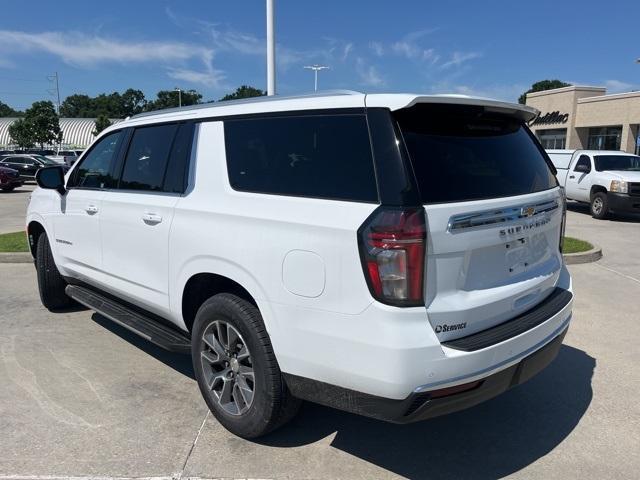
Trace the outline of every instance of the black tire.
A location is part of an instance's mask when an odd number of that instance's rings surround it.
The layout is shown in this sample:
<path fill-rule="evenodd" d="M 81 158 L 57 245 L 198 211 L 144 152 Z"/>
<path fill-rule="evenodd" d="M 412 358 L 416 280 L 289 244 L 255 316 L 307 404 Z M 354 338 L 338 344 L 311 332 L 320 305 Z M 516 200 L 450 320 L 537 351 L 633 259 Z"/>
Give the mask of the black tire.
<path fill-rule="evenodd" d="M 14 190 L 16 187 L 12 185 L 13 186 L 10 186 L 2 187 L 2 191 L 6 192 L 10 192 Z"/>
<path fill-rule="evenodd" d="M 598 219 L 605 219 L 609 213 L 609 209 L 607 195 L 605 192 L 597 192 L 592 196 L 590 206 L 590 211 L 593 218 Z"/>
<path fill-rule="evenodd" d="M 259 311 L 253 304 L 232 294 L 223 293 L 214 296 L 205 301 L 197 312 L 192 331 L 192 357 L 195 374 L 202 394 L 209 408 L 218 421 L 230 432 L 244 438 L 258 438 L 282 426 L 297 414 L 301 401 L 293 397 L 288 390 L 281 373 L 268 335 Z M 250 356 L 248 360 L 253 373 L 253 392 L 249 404 L 244 402 L 245 413 L 229 413 L 214 391 L 216 383 L 214 377 L 226 384 L 226 380 L 222 381 L 220 375 L 212 375 L 210 368 L 216 368 L 220 363 L 208 361 L 212 354 L 218 361 L 221 357 L 210 346 L 210 336 L 213 329 L 225 324 L 231 326 L 240 336 L 237 340 L 236 345 L 246 344 Z M 233 372 L 228 372 L 226 377 L 233 376 Z M 206 333 L 209 343 L 203 339 Z M 238 378 L 243 374 L 235 371 Z"/>
<path fill-rule="evenodd" d="M 75 305 L 75 302 L 65 294 L 66 282 L 59 272 L 55 264 L 46 233 L 42 233 L 37 240 L 36 255 L 36 266 L 39 291 L 42 304 L 49 310 L 57 310 L 67 308 Z"/>

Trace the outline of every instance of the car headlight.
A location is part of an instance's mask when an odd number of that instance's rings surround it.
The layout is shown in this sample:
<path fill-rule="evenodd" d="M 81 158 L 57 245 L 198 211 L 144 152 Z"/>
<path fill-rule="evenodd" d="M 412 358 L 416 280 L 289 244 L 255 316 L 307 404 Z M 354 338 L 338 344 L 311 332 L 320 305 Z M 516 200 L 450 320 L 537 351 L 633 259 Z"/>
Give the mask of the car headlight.
<path fill-rule="evenodd" d="M 626 181 L 618 180 L 613 180 L 611 181 L 610 190 L 611 192 L 620 193 L 628 193 L 628 184 Z"/>

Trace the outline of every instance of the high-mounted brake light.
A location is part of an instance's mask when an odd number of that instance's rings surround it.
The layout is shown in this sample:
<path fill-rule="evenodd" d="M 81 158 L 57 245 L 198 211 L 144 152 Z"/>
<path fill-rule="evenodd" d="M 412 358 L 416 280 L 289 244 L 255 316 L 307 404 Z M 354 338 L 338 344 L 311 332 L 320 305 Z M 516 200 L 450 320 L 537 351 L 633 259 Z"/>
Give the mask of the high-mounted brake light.
<path fill-rule="evenodd" d="M 364 273 L 371 293 L 376 299 L 384 303 L 399 306 L 411 306 L 424 305 L 423 296 L 426 241 L 425 213 L 423 208 L 403 208 L 380 207 L 365 223 L 359 230 L 359 244 Z"/>

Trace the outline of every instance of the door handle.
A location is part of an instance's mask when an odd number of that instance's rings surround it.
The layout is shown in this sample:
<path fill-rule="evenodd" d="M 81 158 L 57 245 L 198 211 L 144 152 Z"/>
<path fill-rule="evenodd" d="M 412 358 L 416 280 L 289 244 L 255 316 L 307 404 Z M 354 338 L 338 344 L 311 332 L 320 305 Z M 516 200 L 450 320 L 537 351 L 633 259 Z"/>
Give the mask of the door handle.
<path fill-rule="evenodd" d="M 157 224 L 161 222 L 162 220 L 162 216 L 152 213 L 146 213 L 142 215 L 142 220 L 146 223 L 153 224 Z"/>
<path fill-rule="evenodd" d="M 570 179 L 574 179 L 575 177 L 576 176 L 573 175 L 569 176 Z"/>
<path fill-rule="evenodd" d="M 87 205 L 85 209 L 86 212 L 91 215 L 97 213 L 98 211 L 98 207 L 94 205 Z"/>

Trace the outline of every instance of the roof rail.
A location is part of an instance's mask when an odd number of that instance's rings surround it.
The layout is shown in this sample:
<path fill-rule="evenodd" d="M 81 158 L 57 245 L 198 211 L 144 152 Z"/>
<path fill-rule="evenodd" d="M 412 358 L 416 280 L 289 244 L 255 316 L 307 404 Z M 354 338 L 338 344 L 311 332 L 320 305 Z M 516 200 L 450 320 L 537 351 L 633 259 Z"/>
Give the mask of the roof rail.
<path fill-rule="evenodd" d="M 128 118 L 133 119 L 171 113 L 182 112 L 233 105 L 253 103 L 259 103 L 283 100 L 288 100 L 306 98 L 346 95 L 359 95 L 364 93 L 352 90 L 328 90 L 288 96 L 269 96 L 253 97 L 235 100 L 217 101 L 181 107 L 170 108 L 137 114 Z"/>

